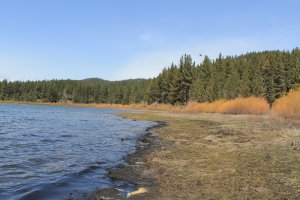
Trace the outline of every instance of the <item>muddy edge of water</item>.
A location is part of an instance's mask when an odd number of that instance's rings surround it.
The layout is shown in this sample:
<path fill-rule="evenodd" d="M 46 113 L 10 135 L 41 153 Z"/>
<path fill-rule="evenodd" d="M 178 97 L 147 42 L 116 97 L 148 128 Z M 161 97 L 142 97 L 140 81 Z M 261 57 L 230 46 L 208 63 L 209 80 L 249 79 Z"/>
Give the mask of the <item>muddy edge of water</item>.
<path fill-rule="evenodd" d="M 165 146 L 164 145 L 163 142 L 158 135 L 155 130 L 162 127 L 168 125 L 164 122 L 160 121 L 156 121 L 157 124 L 146 129 L 145 134 L 140 137 L 137 142 L 136 146 L 136 150 L 134 153 L 130 154 L 125 157 L 126 164 L 117 166 L 113 168 L 110 168 L 107 170 L 109 178 L 113 180 L 120 180 L 125 181 L 136 186 L 136 188 L 144 187 L 147 188 L 148 192 L 138 195 L 132 196 L 128 198 L 120 191 L 116 188 L 110 188 L 100 189 L 92 193 L 88 199 L 90 200 L 121 199 L 154 199 L 157 193 L 157 187 L 154 182 L 154 175 L 152 171 L 147 167 L 146 156 L 154 151 L 158 151 Z"/>

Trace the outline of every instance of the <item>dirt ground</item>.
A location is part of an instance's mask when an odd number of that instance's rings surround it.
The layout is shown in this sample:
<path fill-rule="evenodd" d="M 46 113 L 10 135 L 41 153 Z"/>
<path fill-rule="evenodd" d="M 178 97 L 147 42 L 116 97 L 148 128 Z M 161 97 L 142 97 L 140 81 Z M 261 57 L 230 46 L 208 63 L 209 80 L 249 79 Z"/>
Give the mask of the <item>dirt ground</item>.
<path fill-rule="evenodd" d="M 151 194 L 151 188 L 148 194 L 142 194 L 128 198 L 131 199 L 137 198 L 144 199 L 300 199 L 300 128 L 293 124 L 283 121 L 274 121 L 268 116 L 240 115 L 208 114 L 190 114 L 159 112 L 147 112 L 143 113 L 127 113 L 121 115 L 135 120 L 164 121 L 168 125 L 151 130 L 164 142 L 163 147 L 152 151 L 145 155 L 145 165 L 141 174 L 150 174 L 156 188 Z"/>

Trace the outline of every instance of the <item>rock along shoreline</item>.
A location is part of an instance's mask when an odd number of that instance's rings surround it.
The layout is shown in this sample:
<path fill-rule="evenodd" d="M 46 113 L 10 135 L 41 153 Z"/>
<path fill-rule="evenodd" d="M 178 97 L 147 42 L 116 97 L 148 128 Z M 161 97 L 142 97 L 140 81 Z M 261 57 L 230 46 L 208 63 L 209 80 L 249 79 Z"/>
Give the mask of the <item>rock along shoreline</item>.
<path fill-rule="evenodd" d="M 116 166 L 117 167 L 107 169 L 108 177 L 114 181 L 124 181 L 134 186 L 137 191 L 140 188 L 146 189 L 146 192 L 138 195 L 131 195 L 125 194 L 116 188 L 106 188 L 97 190 L 90 195 L 89 200 L 104 200 L 113 199 L 117 200 L 128 199 L 132 199 L 136 200 L 143 199 L 155 199 L 157 192 L 157 186 L 154 181 L 154 177 L 155 173 L 149 166 L 147 162 L 147 155 L 149 155 L 154 151 L 158 151 L 165 146 L 164 145 L 163 142 L 158 135 L 155 130 L 162 127 L 168 125 L 164 122 L 160 121 L 156 121 L 156 125 L 148 127 L 145 132 L 137 141 L 136 146 L 136 150 L 134 153 L 130 154 L 125 157 L 125 164 Z"/>

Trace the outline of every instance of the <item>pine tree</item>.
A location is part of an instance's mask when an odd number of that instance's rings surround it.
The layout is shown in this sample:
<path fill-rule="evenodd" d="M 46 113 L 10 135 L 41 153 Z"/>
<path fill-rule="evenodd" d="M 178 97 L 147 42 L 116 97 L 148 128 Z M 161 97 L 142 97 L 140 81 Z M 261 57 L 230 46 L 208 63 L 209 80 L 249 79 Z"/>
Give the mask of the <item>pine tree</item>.
<path fill-rule="evenodd" d="M 8 91 L 7 86 L 8 88 L 8 83 L 6 79 L 5 78 L 2 82 L 1 98 L 2 100 L 6 100 L 8 95 Z"/>
<path fill-rule="evenodd" d="M 266 94 L 266 90 L 264 80 L 261 71 L 260 67 L 252 65 L 250 68 L 250 92 L 251 90 L 250 94 L 254 96 L 261 97 L 265 96 Z"/>
<path fill-rule="evenodd" d="M 50 101 L 49 102 L 55 103 L 59 101 L 58 93 L 57 90 L 56 90 L 54 85 L 50 85 L 49 89 L 48 98 L 46 98 Z"/>
<path fill-rule="evenodd" d="M 168 96 L 169 98 L 170 92 L 170 75 L 169 70 L 168 72 L 166 68 L 165 67 L 160 75 L 159 75 L 161 79 L 159 87 L 160 87 L 161 91 L 161 102 L 164 103 L 168 103 L 169 101 Z"/>
<path fill-rule="evenodd" d="M 214 80 L 210 81 L 212 85 L 211 85 L 209 90 L 212 90 L 210 100 L 210 102 L 223 98 L 224 98 L 224 84 L 226 81 L 226 71 L 225 62 L 223 58 L 221 53 L 220 53 L 218 58 L 217 58 L 215 63 L 213 63 L 212 72 L 211 78 Z M 227 71 L 228 73 L 228 68 Z"/>
<path fill-rule="evenodd" d="M 170 83 L 170 93 L 168 98 L 170 101 L 170 103 L 174 105 L 175 104 L 180 101 L 180 94 L 181 86 L 180 88 L 181 82 L 180 76 L 179 74 L 179 70 L 176 65 L 173 65 L 172 63 L 170 70 L 172 71 L 170 72 L 172 75 L 172 79 Z"/>
<path fill-rule="evenodd" d="M 223 89 L 223 97 L 227 99 L 232 99 L 237 97 L 238 96 L 239 84 L 240 83 L 239 74 L 237 68 L 229 58 L 226 59 L 225 68 L 225 83 Z"/>
<path fill-rule="evenodd" d="M 300 82 L 300 52 L 299 48 L 296 48 L 292 50 L 291 55 L 291 64 L 293 68 L 293 70 L 289 73 L 291 73 L 293 78 L 291 79 L 293 80 L 292 83 L 292 87 L 297 87 L 297 86 Z"/>
<path fill-rule="evenodd" d="M 129 104 L 129 100 L 131 92 L 131 88 L 127 86 L 128 87 L 124 87 L 123 92 L 122 104 Z"/>
<path fill-rule="evenodd" d="M 138 103 L 139 102 L 138 93 L 138 87 L 135 85 L 136 86 L 132 87 L 129 99 L 129 103 L 131 104 Z"/>
<path fill-rule="evenodd" d="M 161 95 L 158 83 L 160 81 L 156 78 L 155 78 L 151 80 L 149 85 L 147 89 L 145 94 L 144 101 L 148 103 L 149 104 L 153 104 L 151 103 L 158 102 L 159 100 Z"/>
<path fill-rule="evenodd" d="M 200 66 L 197 67 L 197 75 L 196 79 L 193 83 L 191 89 L 191 99 L 199 102 L 203 102 L 208 101 L 209 98 L 205 98 L 204 92 L 205 90 L 208 86 L 210 79 L 212 79 L 212 64 L 208 56 L 205 55 L 203 62 Z"/>
<path fill-rule="evenodd" d="M 274 75 L 274 70 L 273 70 L 270 62 L 269 59 L 265 59 L 262 64 L 264 73 L 264 82 L 266 89 L 266 98 L 267 100 L 270 104 L 271 105 L 274 103 L 275 99 Z"/>
<path fill-rule="evenodd" d="M 242 66 L 241 77 L 238 90 L 239 96 L 246 97 L 252 96 L 251 95 L 251 86 L 249 70 L 249 67 L 245 62 L 244 66 L 241 62 L 240 65 Z"/>
<path fill-rule="evenodd" d="M 190 55 L 185 55 L 181 57 L 179 65 L 179 81 L 180 83 L 178 87 L 179 87 L 178 96 L 179 103 L 184 103 L 188 102 L 189 98 L 189 92 L 192 85 L 193 79 L 193 75 L 192 73 L 195 66 L 195 65 L 192 61 L 192 59 Z"/>
<path fill-rule="evenodd" d="M 286 93 L 285 76 L 284 64 L 280 62 L 277 66 L 273 68 L 274 70 L 273 74 L 274 76 L 274 83 L 275 99 L 279 98 L 280 97 L 284 94 Z"/>

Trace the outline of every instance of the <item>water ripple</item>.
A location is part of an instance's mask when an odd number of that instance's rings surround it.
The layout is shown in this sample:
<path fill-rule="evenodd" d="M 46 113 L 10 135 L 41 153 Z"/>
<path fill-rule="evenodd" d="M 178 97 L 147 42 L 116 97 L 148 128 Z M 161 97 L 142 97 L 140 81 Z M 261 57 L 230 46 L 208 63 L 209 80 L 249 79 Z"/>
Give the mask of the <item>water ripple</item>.
<path fill-rule="evenodd" d="M 149 122 L 133 121 L 118 117 L 111 114 L 118 111 L 106 109 L 80 108 L 63 107 L 41 106 L 0 104 L 0 199 L 64 199 L 72 193 L 80 195 L 92 191 L 96 188 L 108 187 L 114 184 L 108 178 L 106 172 L 107 168 L 123 163 L 124 156 L 128 153 L 134 151 L 137 138 L 147 127 L 154 124 Z"/>

